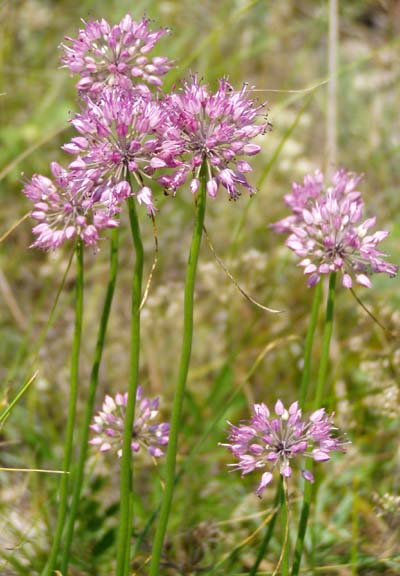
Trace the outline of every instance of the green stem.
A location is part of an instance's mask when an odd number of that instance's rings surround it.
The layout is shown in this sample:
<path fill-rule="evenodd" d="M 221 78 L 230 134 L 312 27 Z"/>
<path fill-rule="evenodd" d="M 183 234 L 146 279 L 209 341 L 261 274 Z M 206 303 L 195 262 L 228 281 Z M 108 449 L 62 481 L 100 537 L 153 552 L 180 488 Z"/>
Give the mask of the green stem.
<path fill-rule="evenodd" d="M 281 497 L 281 519 L 282 525 L 281 530 L 283 546 L 282 554 L 282 558 L 281 571 L 282 576 L 289 576 L 289 554 L 290 550 L 289 533 L 289 512 L 287 488 L 282 477 L 282 483 L 283 487 Z"/>
<path fill-rule="evenodd" d="M 134 548 L 135 547 L 131 546 L 131 543 L 129 538 L 128 544 L 126 548 L 125 566 L 124 569 L 124 576 L 129 576 L 130 570 L 130 566 L 131 550 L 134 550 Z M 132 489 L 131 489 L 130 493 L 129 506 L 129 518 L 133 518 L 134 496 Z"/>
<path fill-rule="evenodd" d="M 191 354 L 193 333 L 193 315 L 194 293 L 197 265 L 202 236 L 206 203 L 206 176 L 204 163 L 200 174 L 201 184 L 196 207 L 196 219 L 192 239 L 187 268 L 184 301 L 184 314 L 183 337 L 179 372 L 173 405 L 171 419 L 169 441 L 166 460 L 166 477 L 165 490 L 161 507 L 159 520 L 154 540 L 149 576 L 158 576 L 160 562 L 164 539 L 171 507 L 175 480 L 175 471 L 178 437 L 181 421 L 181 415 L 189 366 Z"/>
<path fill-rule="evenodd" d="M 73 438 L 75 426 L 76 407 L 79 372 L 79 363 L 82 329 L 83 307 L 83 280 L 84 276 L 83 263 L 83 248 L 82 243 L 79 239 L 76 249 L 76 260 L 77 264 L 76 277 L 75 324 L 72 348 L 70 378 L 70 394 L 67 421 L 65 447 L 63 463 L 63 469 L 66 473 L 62 475 L 60 482 L 58 515 L 53 542 L 48 562 L 42 573 L 45 576 L 50 576 L 54 570 L 58 555 L 67 512 L 69 475 L 71 465 Z"/>
<path fill-rule="evenodd" d="M 307 398 L 307 393 L 309 388 L 311 368 L 311 358 L 314 339 L 322 296 L 322 282 L 319 282 L 315 288 L 310 321 L 307 332 L 304 353 L 304 357 L 302 377 L 300 391 L 299 400 L 300 408 L 303 409 Z"/>
<path fill-rule="evenodd" d="M 109 279 L 102 312 L 95 351 L 86 403 L 81 432 L 79 457 L 74 474 L 74 483 L 70 511 L 66 528 L 65 540 L 61 560 L 61 573 L 66 576 L 68 572 L 68 568 L 70 551 L 73 538 L 74 527 L 78 511 L 79 504 L 83 481 L 85 465 L 87 457 L 90 426 L 93 414 L 96 392 L 98 383 L 100 366 L 103 352 L 104 344 L 110 312 L 115 288 L 118 264 L 119 226 L 111 231 L 110 260 L 110 264 Z"/>
<path fill-rule="evenodd" d="M 334 304 L 336 277 L 336 273 L 331 273 L 329 280 L 328 298 L 327 302 L 325 323 L 324 327 L 322 347 L 315 398 L 314 403 L 314 408 L 315 410 L 321 407 L 322 399 L 327 393 L 325 387 L 329 361 L 330 346 L 333 327 Z"/>
<path fill-rule="evenodd" d="M 299 573 L 302 555 L 304 546 L 304 542 L 307 526 L 310 508 L 313 492 L 313 485 L 309 482 L 305 481 L 304 488 L 304 493 L 303 502 L 299 524 L 298 532 L 291 575 L 292 576 L 297 576 Z M 309 469 L 309 466 L 306 467 Z"/>
<path fill-rule="evenodd" d="M 131 231 L 136 257 L 132 283 L 131 324 L 130 371 L 128 386 L 128 395 L 124 425 L 120 479 L 120 521 L 117 545 L 117 557 L 116 576 L 125 576 L 128 569 L 130 557 L 129 551 L 133 517 L 130 501 L 130 497 L 132 482 L 132 455 L 131 446 L 139 371 L 140 339 L 140 310 L 142 294 L 142 286 L 144 253 L 136 207 L 134 198 L 130 197 L 127 201 L 129 213 Z"/>
<path fill-rule="evenodd" d="M 258 568 L 265 555 L 271 538 L 273 533 L 277 517 L 279 511 L 278 508 L 279 504 L 284 497 L 283 486 L 283 482 L 281 478 L 275 495 L 273 506 L 274 506 L 275 512 L 272 518 L 267 527 L 263 540 L 259 549 L 257 558 L 249 573 L 249 576 L 256 576 L 257 574 Z"/>
<path fill-rule="evenodd" d="M 313 406 L 315 410 L 321 407 L 323 397 L 327 395 L 326 387 L 326 383 L 329 360 L 330 345 L 333 326 L 336 273 L 331 273 L 329 280 L 329 286 L 322 346 L 316 392 Z M 303 503 L 300 519 L 292 569 L 291 576 L 298 576 L 301 562 L 311 503 L 315 492 L 314 485 L 306 481 L 305 485 Z M 306 468 L 310 471 L 313 467 L 313 463 L 310 459 L 307 464 Z"/>

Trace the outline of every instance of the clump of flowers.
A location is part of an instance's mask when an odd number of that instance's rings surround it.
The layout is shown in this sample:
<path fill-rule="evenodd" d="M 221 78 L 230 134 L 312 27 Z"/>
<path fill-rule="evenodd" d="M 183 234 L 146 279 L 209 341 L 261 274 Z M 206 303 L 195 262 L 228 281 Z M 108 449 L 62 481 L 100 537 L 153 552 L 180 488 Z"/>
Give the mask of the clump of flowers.
<path fill-rule="evenodd" d="M 302 212 L 309 202 L 319 197 L 322 193 L 324 181 L 324 176 L 320 170 L 316 170 L 314 174 L 307 174 L 304 178 L 304 182 L 300 183 L 294 182 L 292 185 L 292 193 L 284 195 L 284 201 L 287 207 L 294 213 L 286 217 L 271 225 L 271 229 L 279 233 L 291 232 L 291 227 L 301 220 Z"/>
<path fill-rule="evenodd" d="M 166 122 L 166 110 L 150 99 L 141 97 L 134 92 L 119 88 L 103 89 L 100 97 L 97 101 L 87 98 L 85 102 L 86 106 L 82 112 L 75 115 L 71 122 L 80 135 L 62 148 L 77 157 L 70 165 L 77 175 L 92 182 L 92 194 L 101 195 L 106 191 L 119 202 L 132 194 L 136 195 L 137 201 L 144 204 L 150 213 L 155 212 L 151 190 L 144 182 L 152 177 L 156 169 L 165 167 L 172 163 L 171 155 L 161 151 L 161 139 Z M 138 190 L 134 192 L 127 180 L 130 175 Z"/>
<path fill-rule="evenodd" d="M 260 152 L 260 145 L 249 142 L 255 137 L 265 132 L 269 125 L 265 118 L 265 105 L 256 105 L 254 101 L 248 97 L 248 88 L 245 84 L 240 92 L 234 91 L 226 79 L 220 80 L 218 90 L 212 94 L 206 85 L 199 84 L 197 78 L 193 77 L 190 82 L 184 83 L 182 91 L 167 95 L 165 104 L 171 122 L 163 141 L 163 148 L 166 153 L 181 153 L 183 159 L 179 169 L 171 176 L 163 176 L 160 180 L 162 184 L 174 191 L 185 182 L 190 171 L 192 176 L 190 184 L 191 191 L 195 193 L 199 188 L 200 184 L 199 176 L 202 165 L 206 162 L 207 178 L 207 194 L 212 197 L 216 197 L 220 184 L 227 190 L 230 199 L 237 199 L 240 194 L 240 188 L 246 188 L 251 195 L 254 191 L 245 175 L 253 170 L 248 162 L 237 157 L 244 156 L 252 156 Z M 264 119 L 261 123 L 256 123 L 260 116 Z"/>
<path fill-rule="evenodd" d="M 118 24 L 112 26 L 104 19 L 86 22 L 84 28 L 79 30 L 78 38 L 65 38 L 70 43 L 61 45 L 63 51 L 62 62 L 71 72 L 80 74 L 81 78 L 77 85 L 78 91 L 96 94 L 106 86 L 120 86 L 128 89 L 134 86 L 144 92 L 148 91 L 147 85 L 162 86 L 161 78 L 171 67 L 173 63 L 163 56 L 148 57 L 148 54 L 162 36 L 169 32 L 166 28 L 153 31 L 149 29 L 150 19 L 144 18 L 139 22 L 134 21 L 128 13 Z"/>
<path fill-rule="evenodd" d="M 353 281 L 365 287 L 371 287 L 370 276 L 375 273 L 386 273 L 393 278 L 397 272 L 397 266 L 385 261 L 386 254 L 377 249 L 378 244 L 388 236 L 388 231 L 378 231 L 371 233 L 370 229 L 375 225 L 376 217 L 363 220 L 364 204 L 361 195 L 357 188 L 362 176 L 339 169 L 332 178 L 332 185 L 325 189 L 322 174 L 317 171 L 314 176 L 306 176 L 303 185 L 294 184 L 292 194 L 285 196 L 285 202 L 292 210 L 294 214 L 272 225 L 276 231 L 291 233 L 285 244 L 302 259 L 300 264 L 304 269 L 304 273 L 309 276 L 308 285 L 312 286 L 319 282 L 321 275 L 339 271 L 342 275 L 342 286 L 352 289 Z"/>
<path fill-rule="evenodd" d="M 36 239 L 32 245 L 44 249 L 55 249 L 68 240 L 78 236 L 87 245 L 95 245 L 99 239 L 99 231 L 103 229 L 118 226 L 118 221 L 113 217 L 119 209 L 110 200 L 106 193 L 99 193 L 95 198 L 91 193 L 92 185 L 90 181 L 75 179 L 71 171 L 63 169 L 58 163 L 52 162 L 51 169 L 54 179 L 36 174 L 25 185 L 23 189 L 24 194 L 35 204 L 31 216 L 39 222 L 33 229 Z"/>
<path fill-rule="evenodd" d="M 328 415 L 323 408 L 312 413 L 307 420 L 302 418 L 302 412 L 298 406 L 298 402 L 292 403 L 287 410 L 279 399 L 274 406 L 275 417 L 271 415 L 269 410 L 265 404 L 254 404 L 253 409 L 253 415 L 250 421 L 236 426 L 230 423 L 231 429 L 228 443 L 219 444 L 227 447 L 239 461 L 228 465 L 241 472 L 243 476 L 257 469 L 271 468 L 263 473 L 256 494 L 261 496 L 265 488 L 273 479 L 272 471 L 277 467 L 281 475 L 285 478 L 291 477 L 292 471 L 291 461 L 302 456 L 307 456 L 318 462 L 323 462 L 330 459 L 330 453 L 334 451 L 344 451 L 345 442 L 337 436 L 337 430 L 334 426 L 333 419 L 334 414 Z M 302 469 L 302 476 L 311 483 L 315 480 L 311 471 Z"/>
<path fill-rule="evenodd" d="M 161 457 L 164 453 L 164 447 L 168 444 L 169 436 L 169 423 L 162 423 L 156 422 L 159 415 L 159 397 L 153 399 L 143 396 L 143 388 L 139 386 L 137 392 L 135 418 L 132 434 L 131 448 L 134 453 L 139 452 L 140 448 L 145 448 L 152 457 Z M 89 427 L 96 435 L 88 442 L 92 445 L 99 447 L 100 452 L 107 452 L 111 451 L 121 457 L 125 414 L 128 397 L 127 393 L 123 394 L 117 393 L 114 399 L 107 394 L 101 410 L 94 418 L 93 424 Z"/>

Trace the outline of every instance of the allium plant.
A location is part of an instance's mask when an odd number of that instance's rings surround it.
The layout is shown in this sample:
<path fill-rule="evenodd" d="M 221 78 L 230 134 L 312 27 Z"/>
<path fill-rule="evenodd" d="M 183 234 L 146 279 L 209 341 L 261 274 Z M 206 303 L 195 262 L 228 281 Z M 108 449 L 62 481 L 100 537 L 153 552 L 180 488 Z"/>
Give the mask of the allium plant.
<path fill-rule="evenodd" d="M 149 575 L 158 576 L 164 540 L 172 503 L 175 480 L 175 472 L 179 430 L 181 425 L 181 415 L 192 349 L 194 294 L 197 267 L 203 231 L 207 196 L 216 197 L 220 185 L 226 188 L 230 199 L 239 198 L 241 188 L 246 188 L 251 195 L 254 191 L 246 176 L 253 168 L 239 156 L 253 156 L 261 150 L 259 145 L 251 143 L 251 139 L 265 132 L 268 126 L 265 120 L 264 105 L 257 105 L 248 97 L 246 85 L 240 92 L 234 92 L 227 80 L 221 80 L 217 92 L 212 94 L 205 85 L 201 85 L 195 77 L 185 83 L 181 92 L 168 95 L 163 103 L 168 115 L 169 123 L 162 142 L 163 160 L 169 159 L 168 166 L 176 165 L 177 169 L 173 175 L 164 175 L 158 180 L 164 187 L 175 192 L 186 180 L 191 172 L 190 188 L 196 199 L 196 216 L 189 255 L 185 287 L 183 336 L 179 369 L 171 419 L 171 434 L 167 453 L 165 490 L 154 540 Z M 258 123 L 260 115 L 264 121 Z"/>
<path fill-rule="evenodd" d="M 86 109 L 75 115 L 71 122 L 80 135 L 62 147 L 65 151 L 77 156 L 70 166 L 75 172 L 77 178 L 83 178 L 91 183 L 92 195 L 101 196 L 106 193 L 118 203 L 134 194 L 139 204 L 144 204 L 150 213 L 155 212 L 151 189 L 146 185 L 146 181 L 151 179 L 156 169 L 166 167 L 172 163 L 172 153 L 167 154 L 161 150 L 161 139 L 167 119 L 166 110 L 150 99 L 138 96 L 135 92 L 119 88 L 108 88 L 103 90 L 99 99 L 95 102 L 90 97 L 85 98 Z M 127 178 L 131 176 L 138 190 L 132 190 Z"/>
<path fill-rule="evenodd" d="M 91 191 L 93 184 L 89 179 L 75 179 L 72 172 L 63 168 L 57 163 L 53 161 L 51 168 L 53 179 L 38 174 L 34 175 L 30 181 L 26 182 L 22 192 L 35 204 L 31 216 L 39 223 L 32 229 L 37 238 L 32 245 L 44 249 L 56 249 L 67 240 L 78 237 L 87 245 L 95 245 L 99 239 L 99 232 L 104 228 L 112 228 L 118 226 L 118 221 L 113 217 L 119 209 L 114 202 L 110 202 L 110 196 L 104 191 L 92 196 Z"/>
<path fill-rule="evenodd" d="M 161 29 L 154 31 L 149 29 L 150 19 L 144 18 L 139 22 L 134 21 L 128 13 L 118 24 L 112 26 L 104 19 L 86 22 L 84 28 L 79 30 L 78 38 L 66 37 L 67 43 L 61 45 L 63 51 L 62 62 L 71 72 L 80 74 L 81 78 L 77 84 L 77 90 L 95 95 L 106 86 L 120 86 L 128 89 L 135 87 L 144 93 L 148 91 L 147 84 L 158 87 L 162 85 L 161 77 L 171 68 L 172 62 L 165 56 L 148 57 L 149 53 L 161 37 L 168 33 L 168 29 Z"/>
<path fill-rule="evenodd" d="M 258 144 L 251 143 L 252 139 L 266 131 L 269 125 L 266 121 L 265 104 L 257 105 L 248 95 L 248 88 L 245 84 L 240 92 L 234 91 L 226 79 L 220 80 L 218 90 L 214 93 L 210 92 L 207 86 L 199 84 L 197 78 L 193 77 L 190 82 L 184 83 L 182 91 L 168 95 L 165 103 L 171 124 L 165 135 L 162 146 L 166 153 L 174 154 L 180 150 L 183 156 L 183 163 L 173 176 L 163 176 L 160 180 L 162 184 L 174 191 L 185 182 L 189 173 L 191 173 L 190 189 L 194 193 L 200 188 L 200 171 L 204 161 L 206 165 L 207 189 L 208 196 L 216 197 L 220 184 L 226 189 L 230 199 L 238 199 L 243 188 L 253 195 L 254 190 L 247 180 L 246 174 L 252 171 L 251 165 L 239 157 L 256 155 L 261 149 Z"/>
<path fill-rule="evenodd" d="M 345 442 L 337 436 L 337 430 L 334 426 L 333 419 L 334 414 L 328 415 L 323 408 L 314 411 L 307 420 L 303 419 L 301 410 L 296 402 L 292 403 L 287 410 L 279 399 L 274 406 L 275 416 L 271 416 L 270 412 L 265 404 L 254 404 L 253 409 L 253 415 L 250 421 L 236 426 L 232 424 L 228 443 L 219 444 L 227 447 L 240 462 L 227 465 L 241 471 L 243 476 L 255 470 L 266 468 L 271 468 L 263 473 L 256 494 L 261 496 L 265 488 L 273 479 L 272 471 L 277 467 L 282 477 L 289 478 L 292 474 L 292 460 L 305 456 L 312 458 L 315 462 L 323 462 L 330 459 L 330 453 L 334 451 L 344 451 Z M 312 471 L 303 469 L 302 474 L 307 481 L 314 482 Z"/>
<path fill-rule="evenodd" d="M 157 458 L 162 456 L 164 447 L 168 444 L 169 434 L 169 423 L 155 423 L 159 415 L 159 397 L 151 399 L 144 396 L 140 385 L 137 390 L 135 419 L 132 434 L 131 448 L 133 452 L 138 453 L 141 447 L 145 447 L 150 455 Z M 100 448 L 100 452 L 115 452 L 120 458 L 122 454 L 122 441 L 124 426 L 125 413 L 128 395 L 118 393 L 114 398 L 106 395 L 101 411 L 94 417 L 94 421 L 90 428 L 95 434 L 89 443 Z"/>
<path fill-rule="evenodd" d="M 378 244 L 388 236 L 388 231 L 369 232 L 375 224 L 376 218 L 363 219 L 364 203 L 360 192 L 356 189 L 362 177 L 353 173 L 340 170 L 333 175 L 331 186 L 325 188 L 321 172 L 316 172 L 314 176 L 306 176 L 303 185 L 295 184 L 291 195 L 285 196 L 285 202 L 293 210 L 293 215 L 273 225 L 276 231 L 291 233 L 285 244 L 302 259 L 300 264 L 304 269 L 304 273 L 309 276 L 308 285 L 312 286 L 319 282 L 322 275 L 338 272 L 342 274 L 342 285 L 347 288 L 352 288 L 354 282 L 366 287 L 371 287 L 370 276 L 375 273 L 385 273 L 392 277 L 397 274 L 397 266 L 385 261 L 386 254 L 377 249 Z"/>

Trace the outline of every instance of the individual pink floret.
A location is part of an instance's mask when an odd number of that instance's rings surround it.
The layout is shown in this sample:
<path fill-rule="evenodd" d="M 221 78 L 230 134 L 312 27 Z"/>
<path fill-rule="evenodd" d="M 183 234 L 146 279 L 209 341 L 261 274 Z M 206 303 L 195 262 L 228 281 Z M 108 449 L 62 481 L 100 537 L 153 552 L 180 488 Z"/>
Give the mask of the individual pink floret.
<path fill-rule="evenodd" d="M 345 451 L 344 446 L 347 442 L 339 438 L 333 423 L 334 414 L 328 415 L 323 408 L 313 412 L 307 420 L 302 418 L 302 412 L 298 406 L 298 402 L 292 403 L 287 410 L 282 402 L 278 399 L 274 408 L 275 415 L 271 415 L 269 410 L 265 404 L 253 404 L 253 415 L 250 421 L 236 426 L 230 423 L 231 429 L 228 443 L 219 443 L 228 448 L 239 461 L 228 465 L 236 470 L 240 470 L 243 476 L 257 469 L 267 469 L 262 475 L 256 494 L 261 496 L 265 487 L 273 480 L 273 472 L 276 467 L 283 478 L 289 478 L 292 474 L 292 461 L 303 456 L 307 456 L 319 463 L 330 459 L 330 453 L 334 451 Z M 308 470 L 303 470 L 302 475 L 307 481 L 314 482 L 313 474 Z"/>

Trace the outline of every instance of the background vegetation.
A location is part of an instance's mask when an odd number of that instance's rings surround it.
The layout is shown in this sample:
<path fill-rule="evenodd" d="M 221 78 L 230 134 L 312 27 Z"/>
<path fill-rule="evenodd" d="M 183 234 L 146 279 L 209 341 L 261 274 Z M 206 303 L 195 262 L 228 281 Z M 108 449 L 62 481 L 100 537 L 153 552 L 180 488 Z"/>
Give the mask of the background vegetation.
<path fill-rule="evenodd" d="M 293 256 L 267 226 L 287 213 L 282 200 L 294 180 L 301 180 L 307 171 L 326 167 L 328 2 L 315 0 L 203 0 L 149 0 L 134 3 L 126 0 L 10 0 L 1 2 L 0 134 L 1 152 L 0 236 L 31 208 L 21 192 L 21 179 L 35 172 L 48 173 L 48 162 L 66 157 L 59 147 L 69 137 L 68 114 L 76 109 L 74 82 L 59 66 L 59 44 L 65 35 L 75 35 L 82 19 L 105 17 L 115 23 L 129 10 L 139 20 L 144 12 L 160 26 L 171 27 L 171 35 L 161 41 L 156 50 L 176 60 L 176 68 L 165 79 L 166 90 L 193 71 L 213 85 L 224 75 L 238 88 L 245 81 L 257 87 L 257 98 L 268 101 L 273 130 L 263 139 L 254 180 L 260 187 L 257 196 L 230 204 L 222 195 L 208 203 L 206 226 L 216 250 L 242 287 L 262 304 L 285 310 L 279 317 L 270 315 L 246 302 L 220 267 L 204 241 L 199 272 L 194 350 L 185 413 L 185 427 L 180 446 L 180 464 L 187 463 L 176 492 L 165 557 L 164 575 L 210 573 L 210 566 L 225 558 L 216 574 L 245 574 L 254 561 L 262 532 L 240 550 L 238 545 L 260 525 L 273 500 L 274 487 L 260 501 L 254 494 L 256 478 L 226 471 L 230 455 L 216 444 L 225 439 L 226 422 L 248 417 L 250 402 L 294 401 L 298 393 L 303 346 L 312 295 Z M 343 575 L 394 575 L 400 573 L 399 420 L 399 383 L 400 355 L 397 338 L 391 339 L 367 316 L 348 291 L 339 290 L 330 376 L 334 384 L 337 419 L 353 443 L 346 455 L 325 466 L 304 563 L 304 574 Z M 4 407 L 38 366 L 40 374 L 1 429 L 1 467 L 60 469 L 67 402 L 70 343 L 72 334 L 74 270 L 70 271 L 56 311 L 56 318 L 43 345 L 37 350 L 71 253 L 67 249 L 48 254 L 30 248 L 32 221 L 23 222 L 0 247 L 0 401 Z M 396 0 L 354 0 L 340 3 L 338 102 L 338 164 L 365 174 L 363 189 L 370 215 L 377 214 L 379 227 L 392 231 L 384 246 L 394 263 L 399 261 L 400 102 L 400 3 Z M 142 382 L 153 395 L 161 395 L 164 415 L 168 419 L 174 386 L 180 340 L 183 283 L 193 215 L 191 194 L 182 192 L 174 199 L 159 198 L 157 223 L 160 256 L 143 316 Z M 47 557 L 53 528 L 58 480 L 56 475 L 0 472 L 0 571 L 2 575 L 38 575 Z M 112 573 L 116 524 L 118 467 L 113 459 L 92 453 L 73 552 L 72 575 L 103 575 Z M 125 226 L 122 241 L 119 276 L 98 395 L 99 408 L 105 393 L 124 392 L 128 369 L 129 299 L 132 253 Z M 107 273 L 108 249 L 86 254 L 85 318 L 79 411 L 84 403 Z M 136 529 L 138 551 L 134 574 L 144 574 L 154 526 L 146 524 L 160 502 L 162 472 L 146 460 L 136 465 L 138 484 Z M 359 297 L 390 330 L 399 332 L 400 280 L 376 277 L 373 290 L 359 289 Z M 260 573 L 271 574 L 279 556 L 281 537 L 279 526 Z M 150 221 L 141 210 L 148 272 L 154 257 L 154 238 Z M 293 540 L 301 485 L 291 482 Z M 242 388 L 227 409 L 227 400 L 238 387 Z M 318 537 L 315 552 L 311 554 L 313 536 Z M 216 418 L 216 424 L 206 438 L 204 434 Z"/>

